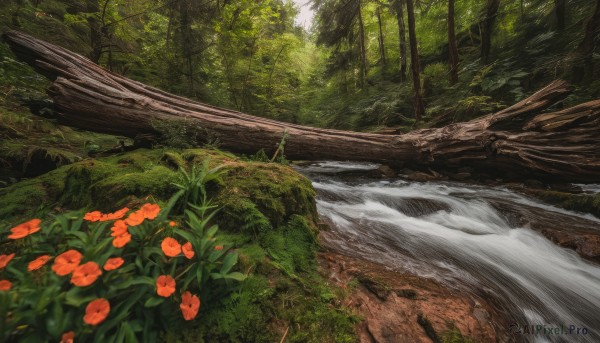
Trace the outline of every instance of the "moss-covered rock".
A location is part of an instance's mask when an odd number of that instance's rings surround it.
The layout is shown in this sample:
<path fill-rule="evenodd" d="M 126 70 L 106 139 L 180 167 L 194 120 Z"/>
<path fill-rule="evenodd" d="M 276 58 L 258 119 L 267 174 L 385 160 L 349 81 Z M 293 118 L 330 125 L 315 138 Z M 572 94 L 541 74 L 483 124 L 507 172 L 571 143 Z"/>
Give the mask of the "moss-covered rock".
<path fill-rule="evenodd" d="M 529 193 L 540 199 L 560 207 L 567 209 L 586 213 L 590 213 L 600 218 L 600 194 L 576 194 L 558 191 L 540 190 L 528 190 Z"/>

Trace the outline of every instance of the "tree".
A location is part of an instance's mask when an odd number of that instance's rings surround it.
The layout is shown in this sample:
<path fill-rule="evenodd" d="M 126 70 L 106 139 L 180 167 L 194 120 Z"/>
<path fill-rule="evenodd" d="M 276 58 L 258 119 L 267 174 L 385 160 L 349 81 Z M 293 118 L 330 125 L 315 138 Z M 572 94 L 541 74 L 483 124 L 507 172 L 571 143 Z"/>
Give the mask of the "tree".
<path fill-rule="evenodd" d="M 366 79 L 368 71 L 367 50 L 365 32 L 364 18 L 362 12 L 362 0 L 313 0 L 313 8 L 316 12 L 316 19 L 318 28 L 317 43 L 334 49 L 331 61 L 337 63 L 329 70 L 338 69 L 343 69 L 349 65 L 349 59 L 353 62 L 358 61 L 358 74 L 359 76 L 358 85 L 362 88 L 366 86 Z"/>
<path fill-rule="evenodd" d="M 378 3 L 376 9 L 376 14 L 378 22 L 378 30 L 379 34 L 378 37 L 380 56 L 380 61 L 385 68 L 386 65 L 386 56 L 385 51 L 384 38 L 382 26 L 381 9 L 381 5 L 382 4 Z"/>
<path fill-rule="evenodd" d="M 484 63 L 488 63 L 491 49 L 491 39 L 493 30 L 499 7 L 500 0 L 487 0 L 486 6 L 484 12 L 484 17 L 482 21 L 481 32 L 481 57 Z"/>
<path fill-rule="evenodd" d="M 362 13 L 362 4 L 360 0 L 358 0 L 357 13 L 358 18 L 359 34 L 360 58 L 361 61 L 360 66 L 360 84 L 361 88 L 365 88 L 366 84 L 368 69 L 367 54 L 366 45 L 365 32 Z"/>
<path fill-rule="evenodd" d="M 565 29 L 566 17 L 566 0 L 555 0 L 555 7 L 554 11 L 556 16 L 557 24 L 557 30 L 561 31 Z"/>
<path fill-rule="evenodd" d="M 454 6 L 455 0 L 448 0 L 448 39 L 449 53 L 450 85 L 454 85 L 458 80 L 458 70 L 459 58 L 456 40 L 455 33 L 454 21 L 455 13 Z"/>
<path fill-rule="evenodd" d="M 406 80 L 407 60 L 406 41 L 406 37 L 403 6 L 403 0 L 394 0 L 394 8 L 396 15 L 399 37 L 400 66 L 400 79 L 402 82 Z"/>
<path fill-rule="evenodd" d="M 411 58 L 411 66 L 413 83 L 414 97 L 414 103 L 415 117 L 417 122 L 421 121 L 425 111 L 421 89 L 420 76 L 420 68 L 418 50 L 415 23 L 415 17 L 414 13 L 413 0 L 405 0 L 407 8 L 409 35 Z"/>
<path fill-rule="evenodd" d="M 587 73 L 588 77 L 593 77 L 593 72 L 594 63 L 593 56 L 596 43 L 600 34 L 600 0 L 597 0 L 595 10 L 588 22 L 585 29 L 584 37 L 575 51 L 576 58 L 573 70 L 574 78 L 576 82 L 582 81 Z M 589 71 L 585 74 L 585 68 Z"/>

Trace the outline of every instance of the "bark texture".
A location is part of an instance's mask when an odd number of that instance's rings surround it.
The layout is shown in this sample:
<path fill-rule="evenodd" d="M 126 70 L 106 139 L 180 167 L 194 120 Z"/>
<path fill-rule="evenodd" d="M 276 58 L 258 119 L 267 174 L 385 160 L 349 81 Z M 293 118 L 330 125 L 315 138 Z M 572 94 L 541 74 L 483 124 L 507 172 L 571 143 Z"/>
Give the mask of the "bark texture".
<path fill-rule="evenodd" d="M 409 34 L 409 38 L 411 57 L 411 66 L 413 83 L 414 97 L 413 104 L 414 102 L 415 116 L 417 122 L 421 121 L 422 117 L 425 113 L 425 109 L 424 105 L 420 79 L 420 67 L 417 41 L 415 25 L 415 20 L 413 0 L 406 0 Z"/>
<path fill-rule="evenodd" d="M 313 128 L 266 119 L 203 104 L 164 92 L 106 70 L 82 56 L 17 31 L 9 31 L 4 37 L 18 57 L 54 81 L 48 92 L 54 101 L 62 123 L 84 129 L 133 137 L 140 134 L 157 134 L 153 124 L 157 121 L 185 121 L 196 128 L 201 135 L 217 138 L 223 148 L 242 153 L 254 153 L 261 149 L 274 152 L 286 131 L 288 135 L 284 153 L 289 159 L 370 161 L 414 168 L 432 168 L 440 170 L 467 167 L 479 172 L 505 175 L 509 174 L 575 182 L 600 182 L 600 99 L 557 111 L 541 112 L 569 95 L 569 88 L 565 81 L 555 81 L 524 100 L 499 112 L 464 123 L 453 124 L 442 128 L 416 130 L 404 135 L 385 135 Z"/>
<path fill-rule="evenodd" d="M 449 79 L 450 85 L 455 85 L 458 81 L 458 70 L 459 58 L 457 45 L 455 33 L 455 0 L 449 0 L 448 5 L 448 35 L 449 57 L 449 64 L 450 70 L 449 75 L 450 75 Z"/>

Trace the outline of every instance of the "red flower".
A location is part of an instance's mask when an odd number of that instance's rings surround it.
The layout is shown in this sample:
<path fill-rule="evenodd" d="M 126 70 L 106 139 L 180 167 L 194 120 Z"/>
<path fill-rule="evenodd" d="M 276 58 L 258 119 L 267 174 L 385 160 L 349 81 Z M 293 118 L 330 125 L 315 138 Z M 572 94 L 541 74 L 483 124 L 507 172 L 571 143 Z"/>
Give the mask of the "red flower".
<path fill-rule="evenodd" d="M 215 246 L 214 249 L 215 251 L 219 251 L 223 250 L 223 245 L 217 245 L 219 246 Z"/>
<path fill-rule="evenodd" d="M 115 258 L 109 258 L 104 265 L 104 270 L 109 271 L 117 269 L 124 263 L 124 261 L 121 257 L 117 257 Z"/>
<path fill-rule="evenodd" d="M 99 211 L 93 211 L 85 214 L 83 218 L 85 220 L 92 222 L 100 221 L 102 217 L 102 213 Z"/>
<path fill-rule="evenodd" d="M 126 233 L 127 233 L 128 227 L 125 221 L 119 219 L 114 222 L 113 227 L 111 227 L 111 232 L 112 230 L 111 236 L 115 237 L 120 236 Z"/>
<path fill-rule="evenodd" d="M 140 208 L 139 212 L 143 213 L 144 217 L 145 218 L 151 220 L 155 219 L 158 215 L 160 211 L 160 209 L 159 205 L 146 203 Z"/>
<path fill-rule="evenodd" d="M 61 254 L 56 257 L 53 264 L 52 269 L 56 274 L 60 276 L 64 276 L 69 274 L 78 267 L 80 263 L 82 258 L 82 254 L 75 250 L 69 250 Z"/>
<path fill-rule="evenodd" d="M 102 272 L 98 265 L 94 262 L 88 262 L 81 265 L 76 268 L 73 272 L 71 280 L 71 283 L 76 286 L 83 287 L 88 286 L 95 282 Z"/>
<path fill-rule="evenodd" d="M 8 280 L 0 280 L 0 291 L 7 291 L 11 289 L 12 287 L 12 283 Z"/>
<path fill-rule="evenodd" d="M 105 320 L 108 315 L 110 311 L 110 304 L 107 300 L 103 298 L 99 298 L 90 302 L 86 307 L 86 313 L 83 319 L 85 323 L 94 326 L 99 324 Z"/>
<path fill-rule="evenodd" d="M 143 222 L 146 217 L 145 217 L 143 212 L 141 211 L 137 211 L 130 214 L 125 221 L 129 226 L 135 226 L 139 225 Z"/>
<path fill-rule="evenodd" d="M 51 255 L 42 255 L 44 256 L 40 256 L 28 264 L 28 271 L 33 271 L 39 269 L 43 266 L 52 258 Z"/>
<path fill-rule="evenodd" d="M 195 318 L 199 310 L 200 306 L 200 299 L 196 295 L 192 295 L 188 290 L 182 295 L 182 301 L 180 305 L 180 308 L 182 312 L 184 319 L 187 321 L 191 320 Z"/>
<path fill-rule="evenodd" d="M 178 224 L 177 223 L 173 221 L 170 221 L 169 224 L 169 226 L 174 227 Z"/>
<path fill-rule="evenodd" d="M 182 246 L 182 251 L 184 255 L 187 259 L 191 259 L 193 258 L 195 254 L 192 244 L 189 241 Z"/>
<path fill-rule="evenodd" d="M 13 254 L 5 255 L 7 254 L 0 255 L 0 270 L 6 267 L 9 262 L 14 258 L 15 254 L 16 253 L 11 253 Z"/>
<path fill-rule="evenodd" d="M 10 239 L 18 239 L 23 238 L 27 236 L 40 230 L 39 226 L 41 223 L 41 219 L 33 219 L 29 221 L 16 226 L 11 229 L 12 234 L 7 237 Z"/>
<path fill-rule="evenodd" d="M 118 248 L 122 248 L 128 243 L 131 241 L 131 237 L 133 236 L 127 232 L 125 232 L 125 233 L 114 238 L 112 243 L 114 247 Z"/>
<path fill-rule="evenodd" d="M 60 343 L 73 343 L 74 341 L 74 332 L 72 331 L 70 331 L 63 334 Z"/>
<path fill-rule="evenodd" d="M 169 237 L 167 237 L 162 241 L 161 246 L 161 248 L 165 255 L 169 257 L 174 257 L 181 253 L 181 246 L 178 242 L 178 241 L 173 238 Z"/>
<path fill-rule="evenodd" d="M 172 295 L 175 291 L 176 289 L 176 283 L 174 279 L 169 275 L 162 275 L 157 278 L 156 282 L 157 292 L 158 295 L 164 297 L 168 297 Z"/>

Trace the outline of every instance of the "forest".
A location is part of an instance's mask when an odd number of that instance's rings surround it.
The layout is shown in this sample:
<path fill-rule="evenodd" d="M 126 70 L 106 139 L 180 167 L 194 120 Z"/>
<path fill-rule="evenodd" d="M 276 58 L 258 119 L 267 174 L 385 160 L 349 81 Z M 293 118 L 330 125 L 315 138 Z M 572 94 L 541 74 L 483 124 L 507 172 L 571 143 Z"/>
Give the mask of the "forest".
<path fill-rule="evenodd" d="M 149 342 L 551 342 L 600 340 L 600 290 L 600 152 L 600 0 L 3 0 L 0 4 L 0 218 L 0 342 L 82 341 Z M 528 330 L 538 324 L 557 334 Z"/>

